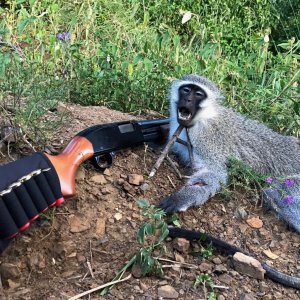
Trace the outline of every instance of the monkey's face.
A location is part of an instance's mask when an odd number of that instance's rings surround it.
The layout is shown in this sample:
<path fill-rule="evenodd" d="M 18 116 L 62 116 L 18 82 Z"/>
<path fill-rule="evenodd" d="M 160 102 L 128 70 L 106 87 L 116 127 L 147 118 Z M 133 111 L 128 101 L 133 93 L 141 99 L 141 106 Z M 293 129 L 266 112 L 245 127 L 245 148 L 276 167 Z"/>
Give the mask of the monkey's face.
<path fill-rule="evenodd" d="M 198 86 L 193 84 L 188 84 L 186 85 L 182 85 L 179 89 L 178 93 L 177 112 L 177 120 L 179 124 L 185 127 L 189 127 L 193 126 L 195 117 L 201 108 L 200 107 L 201 102 L 205 100 L 207 96 L 206 92 Z"/>

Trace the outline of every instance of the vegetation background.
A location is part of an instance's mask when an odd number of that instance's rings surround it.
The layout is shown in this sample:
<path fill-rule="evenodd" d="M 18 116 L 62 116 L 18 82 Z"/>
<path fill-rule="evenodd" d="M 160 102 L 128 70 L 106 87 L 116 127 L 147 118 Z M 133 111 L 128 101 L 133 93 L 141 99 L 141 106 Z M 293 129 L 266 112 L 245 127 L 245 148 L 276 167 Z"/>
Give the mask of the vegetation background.
<path fill-rule="evenodd" d="M 219 85 L 226 95 L 227 104 L 239 111 L 266 123 L 273 128 L 285 134 L 300 135 L 300 0 L 162 0 L 158 1 L 118 0 L 15 0 L 0 0 L 0 95 L 1 115 L 14 125 L 18 124 L 33 143 L 39 143 L 56 125 L 42 118 L 46 111 L 55 109 L 58 101 L 73 102 L 85 105 L 103 105 L 116 109 L 140 114 L 149 109 L 168 115 L 168 89 L 171 79 L 190 73 L 197 73 L 208 77 Z"/>

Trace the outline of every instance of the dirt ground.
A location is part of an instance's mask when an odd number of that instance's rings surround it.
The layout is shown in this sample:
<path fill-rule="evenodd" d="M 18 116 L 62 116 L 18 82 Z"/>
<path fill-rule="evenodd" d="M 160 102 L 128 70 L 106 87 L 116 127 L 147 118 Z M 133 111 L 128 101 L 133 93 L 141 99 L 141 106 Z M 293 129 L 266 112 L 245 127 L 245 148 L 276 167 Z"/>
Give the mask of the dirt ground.
<path fill-rule="evenodd" d="M 157 158 L 157 154 L 143 146 L 133 149 L 128 149 L 118 153 L 111 168 L 102 173 L 86 165 L 82 166 L 78 172 L 76 181 L 77 195 L 38 220 L 22 234 L 18 235 L 0 257 L 0 264 L 10 263 L 7 272 L 1 273 L 0 299 L 25 300 L 40 300 L 67 299 L 80 293 L 111 281 L 115 274 L 136 252 L 140 247 L 136 239 L 137 231 L 144 219 L 135 201 L 139 199 L 147 199 L 154 204 L 158 204 L 160 199 L 178 189 L 182 184 L 172 168 L 165 161 L 153 179 L 147 179 L 147 174 Z M 300 235 L 291 231 L 271 213 L 266 213 L 241 193 L 240 197 L 228 200 L 219 195 L 208 201 L 203 207 L 192 209 L 178 215 L 183 228 L 202 229 L 212 234 L 252 253 L 261 261 L 267 261 L 281 271 L 300 277 Z M 218 300 L 231 299 L 300 299 L 300 291 L 282 286 L 268 279 L 258 280 L 239 273 L 232 268 L 231 259 L 215 251 L 212 257 L 205 259 L 196 258 L 184 253 L 177 255 L 169 238 L 167 245 L 168 252 L 165 258 L 175 261 L 178 257 L 186 263 L 193 264 L 193 269 L 170 262 L 164 262 L 164 278 L 153 277 L 132 278 L 115 286 L 107 297 L 101 297 L 97 291 L 81 299 L 163 299 L 159 289 L 164 286 L 172 287 L 173 298 L 181 299 L 205 299 L 205 290 L 202 285 L 194 288 L 193 283 L 196 276 L 205 272 L 210 275 L 215 285 L 221 287 L 215 289 Z M 101 107 L 85 107 L 71 105 L 66 108 L 70 113 L 71 121 L 61 127 L 57 135 L 48 143 L 60 152 L 71 137 L 84 128 L 95 124 L 133 119 L 136 117 Z M 239 216 L 242 210 L 248 217 L 257 216 L 263 221 L 262 229 L 253 229 Z M 144 181 L 140 186 L 128 183 L 128 174 L 144 175 Z M 263 255 L 263 250 L 270 250 L 278 256 L 273 260 Z M 0 163 L 8 162 L 8 157 L 2 157 Z M 199 247 L 193 242 L 191 249 Z"/>

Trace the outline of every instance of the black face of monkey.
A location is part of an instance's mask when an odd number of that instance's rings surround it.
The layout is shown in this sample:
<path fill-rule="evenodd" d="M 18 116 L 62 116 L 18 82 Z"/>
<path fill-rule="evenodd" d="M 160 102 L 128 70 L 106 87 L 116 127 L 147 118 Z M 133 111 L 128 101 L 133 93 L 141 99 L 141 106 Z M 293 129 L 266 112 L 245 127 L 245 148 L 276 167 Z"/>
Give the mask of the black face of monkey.
<path fill-rule="evenodd" d="M 200 108 L 199 106 L 200 102 L 207 98 L 207 95 L 204 90 L 199 87 L 199 86 L 191 84 L 186 84 L 188 85 L 184 85 L 179 88 L 179 99 L 177 103 L 177 120 L 179 124 L 185 126 L 185 127 L 189 127 L 193 125 L 193 120 Z"/>

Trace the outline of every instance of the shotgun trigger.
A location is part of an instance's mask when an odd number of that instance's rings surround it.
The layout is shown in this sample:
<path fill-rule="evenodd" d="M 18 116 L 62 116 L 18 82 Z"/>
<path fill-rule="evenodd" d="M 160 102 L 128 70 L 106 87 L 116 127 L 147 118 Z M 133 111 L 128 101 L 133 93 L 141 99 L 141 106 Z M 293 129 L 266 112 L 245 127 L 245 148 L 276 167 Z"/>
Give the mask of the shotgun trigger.
<path fill-rule="evenodd" d="M 112 164 L 115 157 L 115 152 L 109 152 L 107 153 L 101 154 L 93 157 L 91 158 L 91 162 L 94 167 L 99 170 L 103 170 L 107 168 L 111 167 Z"/>

